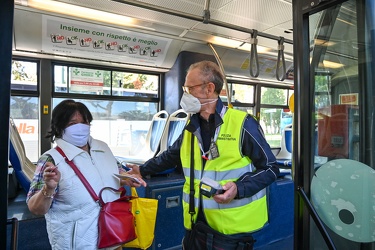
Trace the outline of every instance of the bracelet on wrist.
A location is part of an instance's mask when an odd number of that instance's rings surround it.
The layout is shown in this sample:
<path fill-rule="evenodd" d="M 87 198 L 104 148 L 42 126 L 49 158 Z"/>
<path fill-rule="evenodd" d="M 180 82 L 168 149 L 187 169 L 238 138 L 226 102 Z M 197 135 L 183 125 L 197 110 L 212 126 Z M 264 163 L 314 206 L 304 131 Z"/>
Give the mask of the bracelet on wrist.
<path fill-rule="evenodd" d="M 53 199 L 56 193 L 56 189 L 54 190 L 52 194 L 48 194 L 46 189 L 46 185 L 44 185 L 41 191 L 42 195 L 47 198 Z"/>

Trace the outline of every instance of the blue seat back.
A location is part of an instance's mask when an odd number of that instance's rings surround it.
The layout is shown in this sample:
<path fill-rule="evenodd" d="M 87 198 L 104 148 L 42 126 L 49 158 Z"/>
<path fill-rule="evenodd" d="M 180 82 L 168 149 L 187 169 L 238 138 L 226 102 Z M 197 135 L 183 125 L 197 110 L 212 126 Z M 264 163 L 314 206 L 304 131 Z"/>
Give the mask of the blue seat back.
<path fill-rule="evenodd" d="M 16 177 L 20 184 L 26 192 L 28 192 L 36 167 L 26 156 L 25 148 L 16 126 L 10 117 L 9 134 L 10 141 L 9 150 L 9 160 L 15 172 Z"/>

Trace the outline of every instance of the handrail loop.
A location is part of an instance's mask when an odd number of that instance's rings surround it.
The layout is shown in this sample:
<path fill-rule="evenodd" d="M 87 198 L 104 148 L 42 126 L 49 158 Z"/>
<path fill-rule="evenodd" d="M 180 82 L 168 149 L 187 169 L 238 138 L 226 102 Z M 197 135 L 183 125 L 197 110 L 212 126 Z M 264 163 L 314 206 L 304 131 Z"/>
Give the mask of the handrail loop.
<path fill-rule="evenodd" d="M 210 21 L 210 12 L 209 8 L 210 4 L 210 0 L 205 0 L 205 4 L 203 14 L 203 21 L 201 21 L 205 24 L 208 24 Z"/>
<path fill-rule="evenodd" d="M 278 41 L 278 54 L 276 68 L 276 76 L 277 80 L 282 81 L 286 80 L 285 79 L 286 73 L 286 69 L 284 53 L 284 37 L 280 37 Z M 282 75 L 280 78 L 280 69 L 282 66 Z M 280 63 L 282 64 L 280 67 Z"/>
<path fill-rule="evenodd" d="M 257 51 L 257 47 L 258 39 L 256 38 L 258 34 L 258 31 L 254 29 L 252 35 L 251 33 L 250 45 L 251 43 L 250 60 L 250 75 L 253 77 L 258 77 L 259 75 L 259 60 Z M 253 63 L 255 59 L 255 72 L 253 72 L 254 67 Z"/>

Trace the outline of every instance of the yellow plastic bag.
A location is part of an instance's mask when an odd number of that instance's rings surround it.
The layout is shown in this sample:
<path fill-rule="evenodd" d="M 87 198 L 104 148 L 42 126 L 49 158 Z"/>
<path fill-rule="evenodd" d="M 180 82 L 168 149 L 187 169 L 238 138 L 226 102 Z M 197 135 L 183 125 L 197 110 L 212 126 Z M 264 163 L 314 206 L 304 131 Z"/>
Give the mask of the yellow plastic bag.
<path fill-rule="evenodd" d="M 158 204 L 158 199 L 143 198 L 139 197 L 140 198 L 133 199 L 131 200 L 132 206 L 132 212 L 135 218 L 135 230 L 137 235 L 136 239 L 127 243 L 123 244 L 123 247 L 134 248 L 146 249 L 150 247 L 153 242 L 156 219 Z M 133 186 L 131 189 L 132 196 L 138 197 L 137 190 Z"/>

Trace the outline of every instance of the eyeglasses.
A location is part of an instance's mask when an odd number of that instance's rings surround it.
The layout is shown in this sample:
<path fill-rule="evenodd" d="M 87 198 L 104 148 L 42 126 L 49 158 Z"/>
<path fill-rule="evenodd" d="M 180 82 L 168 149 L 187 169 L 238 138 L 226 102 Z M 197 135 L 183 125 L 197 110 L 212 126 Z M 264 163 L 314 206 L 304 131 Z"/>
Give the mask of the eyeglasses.
<path fill-rule="evenodd" d="M 206 84 L 206 82 L 204 82 L 204 83 L 192 86 L 182 86 L 183 91 L 186 93 L 190 94 L 190 90 L 196 87 L 201 86 Z"/>

